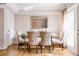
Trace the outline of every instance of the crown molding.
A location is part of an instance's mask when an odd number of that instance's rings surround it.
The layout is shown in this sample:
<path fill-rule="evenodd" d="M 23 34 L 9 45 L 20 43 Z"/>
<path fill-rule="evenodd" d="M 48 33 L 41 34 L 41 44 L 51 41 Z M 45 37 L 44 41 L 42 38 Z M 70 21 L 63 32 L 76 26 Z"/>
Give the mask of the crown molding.
<path fill-rule="evenodd" d="M 3 4 L 0 4 L 0 8 L 4 8 L 9 7 L 14 13 L 18 13 L 19 10 L 17 6 L 15 5 L 17 4 L 11 3 L 7 3 Z"/>
<path fill-rule="evenodd" d="M 16 4 L 12 3 L 7 3 L 6 5 L 13 11 L 16 13 L 19 11 L 18 6 L 17 8 Z"/>

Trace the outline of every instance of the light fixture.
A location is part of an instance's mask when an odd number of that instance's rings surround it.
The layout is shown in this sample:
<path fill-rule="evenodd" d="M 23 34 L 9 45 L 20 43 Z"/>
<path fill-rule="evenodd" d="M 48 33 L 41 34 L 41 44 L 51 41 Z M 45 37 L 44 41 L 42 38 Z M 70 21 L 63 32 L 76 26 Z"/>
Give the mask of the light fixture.
<path fill-rule="evenodd" d="M 30 6 L 25 8 L 24 7 L 25 11 L 31 10 L 35 7 L 32 6 Z"/>

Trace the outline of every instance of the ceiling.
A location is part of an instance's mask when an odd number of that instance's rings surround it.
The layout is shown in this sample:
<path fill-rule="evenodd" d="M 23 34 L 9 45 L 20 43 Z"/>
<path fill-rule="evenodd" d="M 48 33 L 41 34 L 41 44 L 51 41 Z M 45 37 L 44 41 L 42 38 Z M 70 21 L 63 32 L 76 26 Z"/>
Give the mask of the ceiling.
<path fill-rule="evenodd" d="M 67 7 L 72 6 L 70 5 L 74 5 L 71 3 L 15 3 L 18 8 L 20 12 L 27 12 L 40 11 L 61 11 Z"/>

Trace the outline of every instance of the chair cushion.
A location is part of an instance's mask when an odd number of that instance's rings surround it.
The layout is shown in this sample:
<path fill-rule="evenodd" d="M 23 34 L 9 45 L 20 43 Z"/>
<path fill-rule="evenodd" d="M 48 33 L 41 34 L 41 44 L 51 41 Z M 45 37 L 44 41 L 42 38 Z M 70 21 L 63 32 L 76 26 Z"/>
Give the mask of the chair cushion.
<path fill-rule="evenodd" d="M 39 37 L 38 36 L 38 41 L 41 42 L 41 38 Z"/>
<path fill-rule="evenodd" d="M 61 43 L 59 44 L 63 43 L 63 40 L 56 39 L 52 39 L 52 42 L 55 43 Z"/>
<path fill-rule="evenodd" d="M 19 41 L 24 42 L 24 39 L 20 38 L 19 37 Z"/>
<path fill-rule="evenodd" d="M 41 42 L 41 38 L 39 36 L 37 39 L 37 42 L 33 42 L 29 41 L 29 38 L 28 41 L 28 45 L 37 45 Z"/>

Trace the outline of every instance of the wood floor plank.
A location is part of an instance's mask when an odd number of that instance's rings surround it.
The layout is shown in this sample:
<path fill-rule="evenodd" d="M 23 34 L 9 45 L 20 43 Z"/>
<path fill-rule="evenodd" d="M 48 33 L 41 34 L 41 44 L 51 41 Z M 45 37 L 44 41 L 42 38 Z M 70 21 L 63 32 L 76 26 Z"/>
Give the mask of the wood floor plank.
<path fill-rule="evenodd" d="M 36 51 L 36 50 L 32 48 L 32 50 L 29 54 L 26 48 L 26 50 L 22 49 L 19 51 L 18 52 L 17 45 L 13 45 L 9 47 L 7 48 L 9 49 L 4 50 L 0 50 L 0 56 L 73 56 L 73 54 L 69 52 L 67 48 L 64 48 L 62 51 L 62 48 L 56 47 L 55 47 L 53 51 L 52 49 L 52 53 L 49 53 L 49 50 L 45 49 L 44 48 L 42 53 L 41 55 L 41 50 L 39 48 L 38 53 L 38 55 Z"/>

